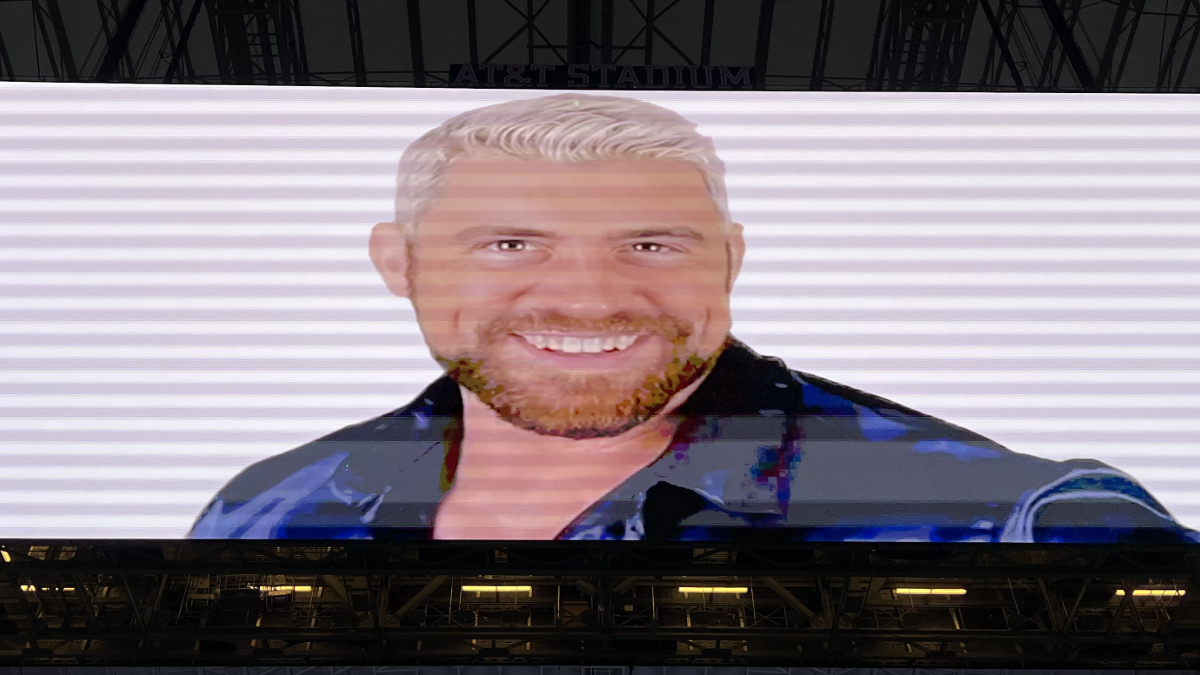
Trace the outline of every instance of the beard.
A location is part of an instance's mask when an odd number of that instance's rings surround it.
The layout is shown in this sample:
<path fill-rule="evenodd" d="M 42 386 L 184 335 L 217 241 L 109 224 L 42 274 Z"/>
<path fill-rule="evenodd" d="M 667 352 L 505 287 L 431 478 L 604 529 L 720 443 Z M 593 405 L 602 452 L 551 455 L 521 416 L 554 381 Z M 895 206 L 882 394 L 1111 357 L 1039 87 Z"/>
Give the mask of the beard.
<path fill-rule="evenodd" d="M 511 425 L 543 435 L 580 439 L 616 436 L 660 414 L 674 396 L 709 373 L 722 349 L 705 356 L 685 347 L 693 329 L 690 323 L 668 315 L 640 316 L 618 313 L 600 320 L 583 320 L 556 313 L 540 313 L 511 318 L 501 317 L 479 327 L 477 351 L 452 358 L 433 354 L 451 379 L 475 395 Z M 496 355 L 497 347 L 515 333 L 570 331 L 662 337 L 670 346 L 670 354 L 637 371 L 596 374 L 574 373 L 568 370 L 531 372 Z"/>

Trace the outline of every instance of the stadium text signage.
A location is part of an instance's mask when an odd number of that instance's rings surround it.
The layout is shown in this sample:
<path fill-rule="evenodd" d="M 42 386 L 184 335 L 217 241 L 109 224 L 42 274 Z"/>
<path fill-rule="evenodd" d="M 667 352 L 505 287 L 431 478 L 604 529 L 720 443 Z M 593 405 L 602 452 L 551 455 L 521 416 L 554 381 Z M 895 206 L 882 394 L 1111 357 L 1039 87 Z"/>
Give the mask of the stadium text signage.
<path fill-rule="evenodd" d="M 450 67 L 450 85 L 456 87 L 483 88 L 607 89 L 743 90 L 755 90 L 754 68 L 747 66 L 734 67 L 722 66 L 670 66 L 592 65 L 586 64 L 546 65 L 455 64 Z"/>

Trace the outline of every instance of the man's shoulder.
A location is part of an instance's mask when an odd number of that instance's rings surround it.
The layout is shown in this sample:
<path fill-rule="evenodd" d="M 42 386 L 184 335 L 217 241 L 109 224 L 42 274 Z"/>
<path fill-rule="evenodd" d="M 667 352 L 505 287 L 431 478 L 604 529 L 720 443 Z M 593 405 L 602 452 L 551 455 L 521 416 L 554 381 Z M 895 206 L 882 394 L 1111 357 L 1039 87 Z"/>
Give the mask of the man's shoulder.
<path fill-rule="evenodd" d="M 282 528 L 297 529 L 296 521 L 317 522 L 320 536 L 340 537 L 341 523 L 357 521 L 357 528 L 375 519 L 380 510 L 370 506 L 388 501 L 387 513 L 394 516 L 396 499 L 420 503 L 435 501 L 439 495 L 445 434 L 454 430 L 453 400 L 446 401 L 445 383 L 437 382 L 406 407 L 343 428 L 291 450 L 266 458 L 244 469 L 220 490 L 193 527 L 191 537 L 277 537 Z"/>
<path fill-rule="evenodd" d="M 291 450 L 266 458 L 244 469 L 222 489 L 220 496 L 235 499 L 245 499 L 261 492 L 309 466 L 327 461 L 332 457 L 342 458 L 342 463 L 363 471 L 369 471 L 372 465 L 384 463 L 402 469 L 425 455 L 430 445 L 440 443 L 455 422 L 459 403 L 454 386 L 444 378 L 435 382 L 407 405 L 376 417 L 347 426 Z"/>
<path fill-rule="evenodd" d="M 1193 536 L 1177 524 L 1166 509 L 1136 479 L 1100 461 L 1089 459 L 1054 460 L 1016 452 L 977 432 L 888 399 L 817 375 L 790 369 L 779 359 L 757 355 L 747 348 L 739 358 L 743 372 L 757 372 L 756 390 L 792 390 L 792 396 L 773 394 L 777 404 L 790 403 L 786 411 L 794 422 L 801 449 L 790 502 L 807 505 L 798 519 L 821 518 L 883 537 L 956 525 L 1002 541 L 1041 541 L 1178 540 Z"/>
<path fill-rule="evenodd" d="M 782 412 L 790 416 L 810 420 L 812 432 L 822 437 L 869 441 L 920 440 L 920 437 L 980 444 L 1001 451 L 1006 450 L 981 434 L 878 395 L 810 373 L 792 369 L 781 359 L 760 354 L 743 344 L 735 342 L 725 363 L 723 377 L 728 398 L 736 398 L 765 413 Z"/>

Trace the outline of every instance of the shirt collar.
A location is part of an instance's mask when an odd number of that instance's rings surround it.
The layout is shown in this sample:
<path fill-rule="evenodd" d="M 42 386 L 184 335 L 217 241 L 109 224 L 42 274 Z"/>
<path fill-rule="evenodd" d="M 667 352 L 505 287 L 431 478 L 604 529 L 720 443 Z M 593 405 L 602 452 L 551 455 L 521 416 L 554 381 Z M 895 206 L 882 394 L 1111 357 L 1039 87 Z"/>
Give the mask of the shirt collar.
<path fill-rule="evenodd" d="M 629 478 L 603 501 L 634 501 L 660 481 L 695 492 L 719 508 L 736 513 L 781 515 L 786 507 L 790 478 L 799 456 L 790 432 L 792 425 L 785 410 L 794 410 L 799 399 L 799 383 L 781 361 L 759 355 L 732 337 L 710 373 L 684 404 L 672 416 L 678 427 L 667 450 L 658 460 Z M 414 439 L 431 444 L 408 468 L 430 477 L 437 468 L 440 493 L 449 491 L 458 462 L 462 437 L 462 400 L 458 385 L 445 376 L 428 387 L 412 404 L 387 416 L 408 419 Z"/>

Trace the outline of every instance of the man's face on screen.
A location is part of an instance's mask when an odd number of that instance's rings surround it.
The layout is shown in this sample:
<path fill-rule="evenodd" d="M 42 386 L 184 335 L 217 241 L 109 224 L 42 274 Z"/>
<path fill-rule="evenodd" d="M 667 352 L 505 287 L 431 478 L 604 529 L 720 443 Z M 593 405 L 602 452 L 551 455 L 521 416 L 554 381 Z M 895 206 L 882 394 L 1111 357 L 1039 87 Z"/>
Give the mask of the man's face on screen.
<path fill-rule="evenodd" d="M 729 295 L 735 260 L 741 262 L 740 233 L 732 248 L 700 171 L 684 162 L 660 160 L 603 160 L 571 163 L 546 160 L 521 160 L 501 155 L 459 157 L 449 168 L 444 187 L 410 239 L 406 273 L 409 292 L 428 346 L 453 378 L 515 425 L 544 434 L 580 438 L 616 435 L 661 412 L 672 396 L 705 375 L 722 348 L 731 325 Z"/>

